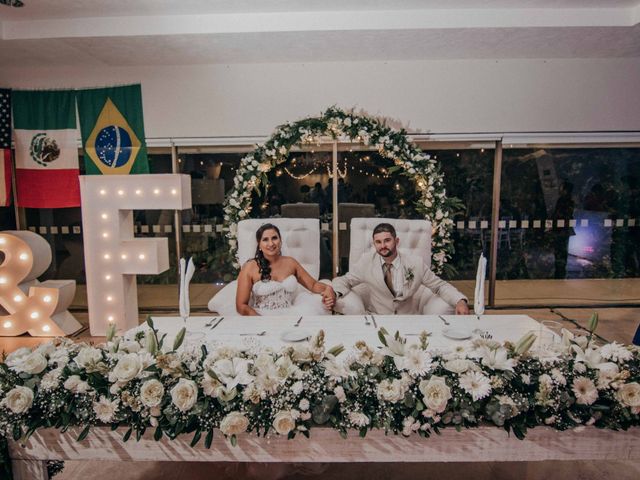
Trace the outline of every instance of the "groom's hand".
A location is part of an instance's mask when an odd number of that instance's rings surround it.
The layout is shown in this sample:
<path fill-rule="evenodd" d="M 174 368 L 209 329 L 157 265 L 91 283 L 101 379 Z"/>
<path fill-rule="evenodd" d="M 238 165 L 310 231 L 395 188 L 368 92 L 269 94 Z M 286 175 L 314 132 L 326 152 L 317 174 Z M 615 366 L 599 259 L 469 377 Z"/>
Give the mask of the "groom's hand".
<path fill-rule="evenodd" d="M 470 312 L 469 309 L 467 301 L 464 299 L 460 299 L 457 303 L 455 307 L 455 311 L 456 315 L 469 315 Z"/>
<path fill-rule="evenodd" d="M 336 294 L 332 287 L 328 286 L 327 287 L 321 294 L 323 298 L 323 303 L 326 309 L 330 310 L 334 307 L 336 300 Z"/>

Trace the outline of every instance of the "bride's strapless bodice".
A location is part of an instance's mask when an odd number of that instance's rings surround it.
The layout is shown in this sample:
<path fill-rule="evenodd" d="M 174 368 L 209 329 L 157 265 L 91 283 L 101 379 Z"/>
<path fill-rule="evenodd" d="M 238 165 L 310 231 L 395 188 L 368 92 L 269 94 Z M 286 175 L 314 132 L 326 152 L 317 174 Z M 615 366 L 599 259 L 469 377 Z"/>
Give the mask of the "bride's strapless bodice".
<path fill-rule="evenodd" d="M 266 310 L 273 310 L 291 307 L 293 299 L 298 283 L 295 275 L 290 275 L 282 281 L 268 280 L 270 281 L 259 281 L 254 284 L 252 288 L 252 307 L 257 309 Z"/>

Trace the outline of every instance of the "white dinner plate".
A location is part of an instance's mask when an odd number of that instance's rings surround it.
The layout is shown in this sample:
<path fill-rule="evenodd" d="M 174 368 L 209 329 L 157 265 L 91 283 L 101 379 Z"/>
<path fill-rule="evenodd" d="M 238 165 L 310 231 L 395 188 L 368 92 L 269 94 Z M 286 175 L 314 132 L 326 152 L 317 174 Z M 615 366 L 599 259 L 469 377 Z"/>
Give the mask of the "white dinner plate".
<path fill-rule="evenodd" d="M 472 337 L 472 331 L 469 329 L 458 327 L 447 327 L 442 330 L 442 335 L 450 339 L 459 340 L 463 340 L 468 339 Z"/>
<path fill-rule="evenodd" d="M 299 328 L 296 328 L 284 331 L 281 335 L 281 339 L 286 342 L 299 342 L 304 341 L 308 339 L 312 336 L 311 332 L 307 330 Z"/>

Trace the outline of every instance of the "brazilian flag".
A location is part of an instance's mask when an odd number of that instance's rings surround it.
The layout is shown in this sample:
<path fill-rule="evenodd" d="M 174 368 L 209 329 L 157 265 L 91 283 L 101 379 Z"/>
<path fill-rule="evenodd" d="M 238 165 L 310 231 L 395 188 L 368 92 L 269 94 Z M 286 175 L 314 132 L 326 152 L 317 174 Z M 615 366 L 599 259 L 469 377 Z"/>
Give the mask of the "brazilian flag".
<path fill-rule="evenodd" d="M 76 91 L 84 155 L 86 174 L 109 174 L 150 173 L 145 142 L 141 87 L 138 83 L 137 85 L 81 90 Z"/>

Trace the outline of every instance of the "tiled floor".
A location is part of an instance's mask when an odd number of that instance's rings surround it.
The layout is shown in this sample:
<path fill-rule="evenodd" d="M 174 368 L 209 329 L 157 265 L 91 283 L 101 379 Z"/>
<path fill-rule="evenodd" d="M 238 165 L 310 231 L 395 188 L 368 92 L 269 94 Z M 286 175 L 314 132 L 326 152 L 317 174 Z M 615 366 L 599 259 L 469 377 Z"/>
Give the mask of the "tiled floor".
<path fill-rule="evenodd" d="M 118 462 L 93 462 L 89 463 L 67 462 L 64 472 L 55 478 L 59 480 L 85 479 L 102 480 L 124 479 L 129 480 L 231 480 L 244 479 L 267 480 L 304 478 L 311 480 L 350 480 L 360 478 L 371 480 L 423 480 L 428 479 L 461 480 L 471 479 L 476 480 L 540 480 L 563 479 L 598 480 L 602 479 L 633 480 L 640 478 L 640 464 L 636 462 L 568 462 L 548 461 L 550 462 L 422 463 L 340 464 L 308 465 L 301 464 L 291 465 L 188 463 L 174 463 L 144 462 L 133 464 Z M 436 437 L 425 441 L 437 441 Z"/>

